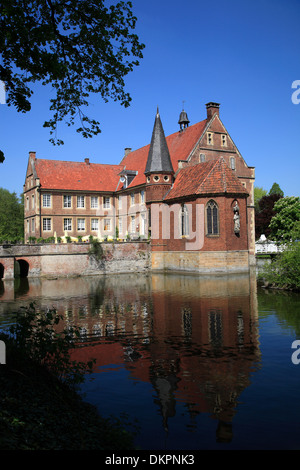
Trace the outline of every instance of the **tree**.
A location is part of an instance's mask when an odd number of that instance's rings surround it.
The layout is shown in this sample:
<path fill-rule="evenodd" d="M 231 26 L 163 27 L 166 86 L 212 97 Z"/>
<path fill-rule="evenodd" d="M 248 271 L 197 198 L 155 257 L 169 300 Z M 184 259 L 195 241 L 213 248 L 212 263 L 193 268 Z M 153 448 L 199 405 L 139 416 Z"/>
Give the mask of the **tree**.
<path fill-rule="evenodd" d="M 284 197 L 284 193 L 281 189 L 278 183 L 274 182 L 269 192 L 269 195 L 276 194 L 280 195 L 280 196 Z"/>
<path fill-rule="evenodd" d="M 22 201 L 15 192 L 11 193 L 7 189 L 0 188 L 0 242 L 8 241 L 13 243 L 22 240 L 24 236 L 24 210 Z"/>
<path fill-rule="evenodd" d="M 256 212 L 259 208 L 259 207 L 258 203 L 261 198 L 267 195 L 267 190 L 266 190 L 261 187 L 254 187 L 254 204 Z"/>
<path fill-rule="evenodd" d="M 88 97 L 92 94 L 98 94 L 106 103 L 110 98 L 128 108 L 131 100 L 130 94 L 124 90 L 125 86 L 124 77 L 138 65 L 144 46 L 134 32 L 137 19 L 132 12 L 132 3 L 123 1 L 106 7 L 105 0 L 12 0 L 2 0 L 0 4 L 0 65 L 0 79 L 6 84 L 7 104 L 16 108 L 18 112 L 27 113 L 31 108 L 30 98 L 33 93 L 31 85 L 36 82 L 46 85 L 52 85 L 56 95 L 50 100 L 53 117 L 43 125 L 50 129 L 50 141 L 54 144 L 63 144 L 62 140 L 57 138 L 57 127 L 59 122 L 65 120 L 68 126 L 73 125 L 77 117 L 80 123 L 77 131 L 87 138 L 100 133 L 100 123 L 85 114 L 84 109 L 88 104 Z"/>
<path fill-rule="evenodd" d="M 272 234 L 269 226 L 273 216 L 275 215 L 274 206 L 277 201 L 283 197 L 278 194 L 274 194 L 268 195 L 262 197 L 258 202 L 258 208 L 255 212 L 255 234 L 256 240 L 263 234 L 268 238 Z"/>
<path fill-rule="evenodd" d="M 274 208 L 275 213 L 271 220 L 270 225 L 271 235 L 276 241 L 283 242 L 287 242 L 294 238 L 295 235 L 298 236 L 297 234 L 299 226 L 300 216 L 300 197 L 290 196 L 292 197 L 287 197 L 281 198 L 275 203 Z"/>

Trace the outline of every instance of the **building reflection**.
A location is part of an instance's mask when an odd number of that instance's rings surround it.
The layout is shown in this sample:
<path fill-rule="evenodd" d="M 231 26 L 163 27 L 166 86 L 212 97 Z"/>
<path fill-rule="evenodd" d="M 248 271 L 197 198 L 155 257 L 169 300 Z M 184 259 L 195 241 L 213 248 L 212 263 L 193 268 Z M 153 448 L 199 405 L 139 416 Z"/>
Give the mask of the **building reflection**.
<path fill-rule="evenodd" d="M 24 304 L 24 299 L 35 300 L 40 309 L 53 307 L 63 315 L 67 326 L 78 325 L 82 329 L 81 345 L 72 355 L 79 360 L 96 359 L 95 372 L 100 372 L 103 366 L 122 364 L 128 369 L 132 378 L 150 383 L 155 391 L 154 401 L 161 414 L 163 427 L 167 432 L 170 418 L 174 417 L 179 403 L 183 404 L 188 411 L 191 423 L 199 413 L 206 413 L 216 420 L 216 439 L 220 442 L 229 442 L 232 437 L 232 422 L 241 393 L 250 385 L 251 376 L 260 363 L 260 354 L 258 336 L 256 295 L 256 278 L 250 275 L 209 277 L 169 274 L 153 274 L 149 276 L 141 276 L 132 274 L 106 277 L 47 280 L 29 280 L 29 286 L 14 290 L 14 305 Z"/>

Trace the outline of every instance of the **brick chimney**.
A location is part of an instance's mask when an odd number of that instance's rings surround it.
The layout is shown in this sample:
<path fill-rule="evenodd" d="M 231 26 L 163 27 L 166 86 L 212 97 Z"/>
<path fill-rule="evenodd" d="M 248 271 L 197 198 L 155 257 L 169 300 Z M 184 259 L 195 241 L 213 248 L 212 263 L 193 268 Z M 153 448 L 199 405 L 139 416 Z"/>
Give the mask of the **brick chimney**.
<path fill-rule="evenodd" d="M 132 150 L 133 149 L 128 147 L 124 149 L 124 156 L 127 156 Z"/>
<path fill-rule="evenodd" d="M 36 152 L 34 151 L 29 151 L 29 158 L 37 159 L 36 158 Z"/>
<path fill-rule="evenodd" d="M 85 158 L 84 161 L 88 166 L 90 164 L 89 159 L 90 158 Z"/>
<path fill-rule="evenodd" d="M 207 114 L 207 120 L 209 120 L 214 116 L 212 115 L 217 114 L 219 117 L 219 108 L 220 104 L 218 103 L 210 102 L 206 104 Z"/>

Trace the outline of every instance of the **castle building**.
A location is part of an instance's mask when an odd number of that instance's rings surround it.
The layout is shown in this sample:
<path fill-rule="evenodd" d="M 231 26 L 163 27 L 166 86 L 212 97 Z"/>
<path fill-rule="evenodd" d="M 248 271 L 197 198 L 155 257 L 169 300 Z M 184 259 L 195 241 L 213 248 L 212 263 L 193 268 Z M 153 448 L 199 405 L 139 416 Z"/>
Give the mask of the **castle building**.
<path fill-rule="evenodd" d="M 254 190 L 254 168 L 247 165 L 221 120 L 219 113 L 220 104 L 211 102 L 206 104 L 206 119 L 191 125 L 184 110 L 179 114 L 179 130 L 166 137 L 158 109 L 156 114 L 150 144 L 136 150 L 126 148 L 124 156 L 118 165 L 91 163 L 87 157 L 81 162 L 47 160 L 37 158 L 35 153 L 30 151 L 24 187 L 25 241 L 52 237 L 67 240 L 88 240 L 91 236 L 100 240 L 111 239 L 151 239 L 152 268 L 160 270 L 213 271 L 244 271 L 255 263 Z"/>

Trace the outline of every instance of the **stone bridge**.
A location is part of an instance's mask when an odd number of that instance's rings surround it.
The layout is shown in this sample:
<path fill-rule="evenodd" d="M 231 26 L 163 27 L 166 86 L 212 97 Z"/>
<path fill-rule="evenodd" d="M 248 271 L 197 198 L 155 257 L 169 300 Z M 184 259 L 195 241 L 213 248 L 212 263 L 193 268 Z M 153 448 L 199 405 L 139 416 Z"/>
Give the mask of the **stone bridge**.
<path fill-rule="evenodd" d="M 109 273 L 136 272 L 146 271 L 149 267 L 150 251 L 148 242 L 139 242 L 109 243 L 101 243 L 101 255 L 97 257 L 91 256 L 90 251 L 91 245 L 87 243 L 20 245 L 0 245 L 0 279 L 6 280 L 18 277 L 63 277 L 83 275 L 93 275 Z"/>

